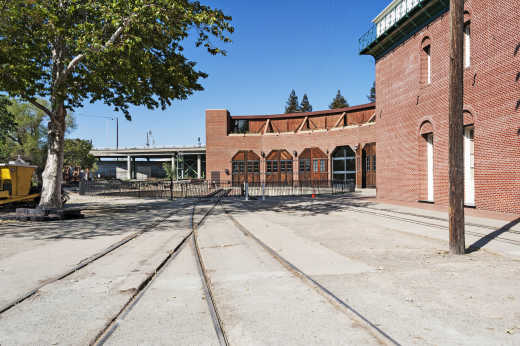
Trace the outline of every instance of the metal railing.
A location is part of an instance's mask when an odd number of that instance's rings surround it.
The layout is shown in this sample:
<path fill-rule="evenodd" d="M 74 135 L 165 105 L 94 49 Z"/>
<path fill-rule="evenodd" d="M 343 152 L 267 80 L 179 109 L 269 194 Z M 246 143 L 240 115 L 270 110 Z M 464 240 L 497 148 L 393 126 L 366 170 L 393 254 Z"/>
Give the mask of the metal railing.
<path fill-rule="evenodd" d="M 80 185 L 80 194 L 87 195 L 112 196 L 144 198 L 174 199 L 177 198 L 201 198 L 210 196 L 217 192 L 218 188 L 204 181 L 197 182 L 183 181 L 171 181 L 167 180 L 155 181 L 132 181 L 110 180 L 96 180 L 94 181 L 82 181 Z"/>
<path fill-rule="evenodd" d="M 109 196 L 143 198 L 173 199 L 182 198 L 204 198 L 209 197 L 221 191 L 227 192 L 228 197 L 246 197 L 256 199 L 269 197 L 317 195 L 331 195 L 355 191 L 355 181 L 318 180 L 267 182 L 246 183 L 198 181 L 194 182 L 186 181 L 142 181 L 96 180 L 94 181 L 82 181 L 80 185 L 80 194 L 95 196 Z"/>
<path fill-rule="evenodd" d="M 406 19 L 413 15 L 413 13 L 424 6 L 424 4 L 431 0 L 401 0 L 383 17 L 376 23 L 363 35 L 359 38 L 359 51 L 360 53 L 370 46 L 375 41 L 381 36 L 383 36 L 394 30 L 398 26 Z"/>

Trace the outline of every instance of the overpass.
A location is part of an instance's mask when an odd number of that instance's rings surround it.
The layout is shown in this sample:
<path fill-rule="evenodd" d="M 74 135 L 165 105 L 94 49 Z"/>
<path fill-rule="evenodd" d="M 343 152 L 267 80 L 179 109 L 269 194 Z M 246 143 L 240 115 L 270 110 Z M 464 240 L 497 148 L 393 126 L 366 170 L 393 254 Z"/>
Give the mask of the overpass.
<path fill-rule="evenodd" d="M 179 146 L 177 147 L 143 147 L 112 149 L 113 148 L 99 148 L 93 149 L 90 153 L 98 159 L 98 172 L 100 176 L 108 178 L 131 179 L 163 178 L 167 175 L 163 167 L 165 163 L 171 164 L 171 168 L 174 173 L 174 180 L 191 179 L 200 179 L 205 178 L 205 172 L 206 150 L 205 146 Z"/>

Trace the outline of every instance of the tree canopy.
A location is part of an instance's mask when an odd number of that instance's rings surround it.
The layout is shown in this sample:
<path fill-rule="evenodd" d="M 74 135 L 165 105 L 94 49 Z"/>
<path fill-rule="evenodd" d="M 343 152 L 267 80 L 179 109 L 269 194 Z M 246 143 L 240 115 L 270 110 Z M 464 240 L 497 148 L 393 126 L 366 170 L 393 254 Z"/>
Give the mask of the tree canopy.
<path fill-rule="evenodd" d="M 5 146 L 8 140 L 10 134 L 14 129 L 16 124 L 14 119 L 14 115 L 10 112 L 8 108 L 11 104 L 8 98 L 4 96 L 0 96 L 0 156 L 3 146 Z"/>
<path fill-rule="evenodd" d="M 290 94 L 288 99 L 286 103 L 285 112 L 286 113 L 295 113 L 300 111 L 298 99 L 298 97 L 296 94 L 295 90 L 293 89 Z"/>
<path fill-rule="evenodd" d="M 83 169 L 88 169 L 93 168 L 96 162 L 96 157 L 90 154 L 90 152 L 92 149 L 92 144 L 90 141 L 81 139 L 65 139 L 64 146 L 64 163 L 65 165 L 74 167 L 78 166 Z"/>
<path fill-rule="evenodd" d="M 342 92 L 338 89 L 337 93 L 332 102 L 329 106 L 330 109 L 334 109 L 350 107 L 347 101 L 341 93 Z"/>
<path fill-rule="evenodd" d="M 375 82 L 374 80 L 372 87 L 371 87 L 369 95 L 367 95 L 368 100 L 371 102 L 376 102 L 376 93 Z"/>
<path fill-rule="evenodd" d="M 198 80 L 208 76 L 203 72 L 195 70 L 195 63 L 187 60 L 183 55 L 183 42 L 192 28 L 198 30 L 197 46 L 203 46 L 212 54 L 225 54 L 225 52 L 211 43 L 210 34 L 225 42 L 231 41 L 225 33 L 234 31 L 229 22 L 230 18 L 221 11 L 186 0 L 164 0 L 86 1 L 80 0 L 58 1 L 11 0 L 4 3 L 4 8 L 0 15 L 0 89 L 8 92 L 11 96 L 24 98 L 35 103 L 35 97 L 46 98 L 63 97 L 67 109 L 79 108 L 87 98 L 92 102 L 100 100 L 129 117 L 129 104 L 142 105 L 153 108 L 170 106 L 172 99 L 184 99 L 194 91 L 203 89 Z"/>
<path fill-rule="evenodd" d="M 312 106 L 309 101 L 308 98 L 307 94 L 304 94 L 304 95 L 301 102 L 300 107 L 300 112 L 312 112 Z"/>
<path fill-rule="evenodd" d="M 183 45 L 192 38 L 196 47 L 202 47 L 212 54 L 226 54 L 212 42 L 230 42 L 229 34 L 234 30 L 230 23 L 231 18 L 221 11 L 191 0 L 127 0 L 123 1 L 87 0 L 11 0 L 2 2 L 0 14 L 0 90 L 8 93 L 10 97 L 24 99 L 49 116 L 48 131 L 48 157 L 43 176 L 44 181 L 40 207 L 59 207 L 61 203 L 61 172 L 63 165 L 63 151 L 66 114 L 83 105 L 85 101 L 101 101 L 130 118 L 129 105 L 144 106 L 150 109 L 165 108 L 175 99 L 185 99 L 195 91 L 204 89 L 198 81 L 208 75 L 195 68 L 195 62 L 188 60 L 183 54 Z M 42 104 L 39 99 L 50 100 L 49 106 Z"/>

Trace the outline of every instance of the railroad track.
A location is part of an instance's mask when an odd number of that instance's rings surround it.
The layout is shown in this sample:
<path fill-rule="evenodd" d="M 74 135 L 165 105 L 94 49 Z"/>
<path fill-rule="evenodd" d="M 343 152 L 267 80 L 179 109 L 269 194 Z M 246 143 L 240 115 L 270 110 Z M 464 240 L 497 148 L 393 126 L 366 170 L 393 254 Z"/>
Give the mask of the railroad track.
<path fill-rule="evenodd" d="M 197 233 L 198 229 L 219 203 L 222 197 L 228 194 L 223 190 L 222 193 L 215 196 L 217 200 L 208 210 L 204 212 L 200 220 L 195 221 L 197 204 L 193 206 L 190 223 L 191 225 L 191 230 L 181 241 L 177 246 L 141 284 L 123 307 L 105 326 L 95 337 L 90 343 L 90 345 L 103 345 L 117 329 L 121 322 L 139 302 L 153 282 L 158 277 L 186 246 L 190 240 L 195 251 L 196 261 L 205 297 L 219 343 L 226 346 L 229 345 L 220 315 L 216 306 L 208 274 L 200 253 L 200 250 L 197 239 Z"/>
<path fill-rule="evenodd" d="M 396 215 L 395 214 L 411 216 L 428 220 L 431 220 L 443 222 L 448 222 L 448 220 L 438 217 L 428 216 L 406 212 L 393 211 L 385 209 L 380 212 L 378 211 L 381 209 L 358 206 L 353 208 L 349 207 L 345 209 L 347 211 L 364 214 L 383 217 L 394 220 L 406 222 L 428 227 L 436 228 L 444 230 L 449 230 L 448 226 L 430 222 L 418 220 Z M 520 234 L 520 232 L 515 230 L 509 230 L 493 229 L 492 227 L 484 225 L 472 223 L 467 223 L 466 226 L 484 229 L 491 231 L 487 233 L 483 233 L 473 230 L 469 230 L 466 228 L 465 233 L 477 237 L 483 238 L 488 237 L 495 232 L 500 232 L 500 234 Z M 520 240 L 508 238 L 499 235 L 492 237 L 497 241 L 520 247 Z"/>
<path fill-rule="evenodd" d="M 93 255 L 82 260 L 70 269 L 51 278 L 47 279 L 37 286 L 11 301 L 0 308 L 0 315 L 36 294 L 39 290 L 48 285 L 64 279 L 103 257 L 142 235 L 154 229 L 177 213 L 176 209 L 158 220 L 154 221 L 151 225 L 145 225 L 142 229 L 131 234 L 119 241 L 114 243 Z"/>
<path fill-rule="evenodd" d="M 222 205 L 224 212 L 240 232 L 251 239 L 252 239 L 271 255 L 287 269 L 303 281 L 310 284 L 320 291 L 325 296 L 339 305 L 348 312 L 353 314 L 363 322 L 372 331 L 382 339 L 393 345 L 400 345 L 400 343 L 393 338 L 351 305 L 344 301 L 323 285 L 312 277 L 304 272 L 294 264 L 289 261 L 272 248 L 258 238 L 235 218 L 231 215 L 227 209 Z"/>

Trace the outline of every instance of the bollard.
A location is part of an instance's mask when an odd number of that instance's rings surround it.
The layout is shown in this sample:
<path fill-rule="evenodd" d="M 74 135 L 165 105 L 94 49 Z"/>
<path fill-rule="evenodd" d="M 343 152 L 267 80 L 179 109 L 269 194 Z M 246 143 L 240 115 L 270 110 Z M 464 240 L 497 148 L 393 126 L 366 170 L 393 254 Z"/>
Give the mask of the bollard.
<path fill-rule="evenodd" d="M 85 195 L 86 191 L 86 182 L 84 180 L 80 180 L 79 185 L 79 195 Z"/>
<path fill-rule="evenodd" d="M 249 200 L 248 189 L 248 185 L 247 180 L 245 183 L 244 181 L 245 189 L 245 201 L 248 201 Z"/>
<path fill-rule="evenodd" d="M 262 183 L 262 200 L 265 201 L 265 183 Z"/>

